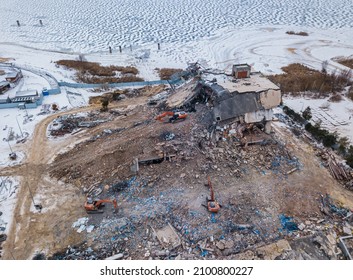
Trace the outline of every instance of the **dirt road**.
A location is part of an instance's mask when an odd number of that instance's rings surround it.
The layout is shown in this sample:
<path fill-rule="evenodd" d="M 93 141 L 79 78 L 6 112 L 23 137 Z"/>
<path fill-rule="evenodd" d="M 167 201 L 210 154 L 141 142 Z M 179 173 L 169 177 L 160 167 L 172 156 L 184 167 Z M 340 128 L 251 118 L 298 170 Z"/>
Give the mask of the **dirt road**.
<path fill-rule="evenodd" d="M 48 125 L 58 116 L 91 111 L 100 107 L 100 105 L 86 107 L 73 109 L 69 111 L 57 113 L 48 117 L 37 124 L 31 140 L 26 143 L 24 149 L 27 156 L 25 162 L 21 165 L 0 169 L 0 175 L 13 176 L 21 176 L 21 185 L 17 197 L 17 202 L 14 212 L 13 221 L 10 228 L 8 236 L 3 249 L 3 259 L 31 259 L 38 249 L 46 248 L 44 253 L 52 253 L 70 244 L 74 244 L 80 242 L 82 237 L 78 234 L 68 234 L 70 229 L 69 225 L 80 217 L 85 215 L 84 208 L 78 206 L 82 197 L 81 190 L 73 186 L 67 185 L 57 182 L 48 176 L 47 172 L 49 164 L 52 159 L 58 152 L 74 142 L 78 142 L 90 137 L 91 131 L 78 134 L 71 137 L 56 141 L 52 141 L 48 140 L 46 133 Z M 120 102 L 118 104 L 109 106 L 111 108 L 119 108 L 131 105 L 145 104 L 147 97 L 139 97 L 132 100 L 128 99 Z M 41 212 L 37 211 L 34 207 L 31 194 L 33 195 L 35 203 L 41 203 L 43 207 Z M 41 199 L 45 196 L 45 200 Z"/>

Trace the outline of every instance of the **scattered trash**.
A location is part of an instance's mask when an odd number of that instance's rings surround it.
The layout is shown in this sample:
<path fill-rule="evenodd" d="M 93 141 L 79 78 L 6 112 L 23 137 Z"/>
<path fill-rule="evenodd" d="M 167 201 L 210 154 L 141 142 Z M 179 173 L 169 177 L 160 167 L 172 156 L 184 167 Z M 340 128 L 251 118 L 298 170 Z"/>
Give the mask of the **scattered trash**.
<path fill-rule="evenodd" d="M 344 254 L 349 260 L 353 260 L 353 237 L 352 235 L 350 236 L 340 237 L 339 239 L 339 243 L 340 247 Z"/>
<path fill-rule="evenodd" d="M 88 217 L 84 217 L 77 220 L 77 221 L 72 224 L 73 229 L 74 228 L 77 227 L 81 227 L 79 226 L 87 224 L 88 220 Z"/>
<path fill-rule="evenodd" d="M 159 230 L 155 230 L 153 227 L 152 229 L 154 232 L 158 240 L 163 247 L 166 248 L 174 249 L 181 245 L 181 240 L 180 238 L 173 227 L 168 222 L 168 225 L 163 228 Z"/>
<path fill-rule="evenodd" d="M 91 225 L 87 227 L 86 230 L 88 233 L 92 232 L 95 226 L 93 225 Z"/>
<path fill-rule="evenodd" d="M 330 196 L 331 195 L 326 194 L 325 196 L 321 195 L 321 204 L 322 202 L 321 211 L 326 214 L 330 216 L 331 214 L 338 215 L 338 216 L 343 218 L 347 216 L 349 214 L 349 210 L 343 207 L 341 207 L 335 204 Z"/>
<path fill-rule="evenodd" d="M 170 141 L 174 139 L 175 138 L 175 134 L 171 132 L 165 132 L 161 134 L 161 138 L 166 141 Z"/>
<path fill-rule="evenodd" d="M 279 217 L 281 225 L 282 225 L 282 229 L 289 232 L 296 231 L 298 230 L 298 225 L 294 222 L 292 217 L 285 216 L 284 214 L 281 214 Z"/>

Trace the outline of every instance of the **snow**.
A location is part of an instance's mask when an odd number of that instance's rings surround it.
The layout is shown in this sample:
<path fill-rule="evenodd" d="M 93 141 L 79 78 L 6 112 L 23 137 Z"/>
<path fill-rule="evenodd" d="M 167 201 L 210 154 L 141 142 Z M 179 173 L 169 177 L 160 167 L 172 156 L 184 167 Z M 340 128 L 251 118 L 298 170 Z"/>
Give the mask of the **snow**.
<path fill-rule="evenodd" d="M 0 58 L 10 58 L 10 62 L 23 69 L 24 78 L 17 87 L 10 90 L 5 94 L 12 97 L 19 90 L 39 90 L 51 87 L 51 81 L 42 76 L 43 71 L 51 74 L 59 81 L 74 82 L 74 71 L 55 66 L 55 61 L 62 59 L 76 59 L 83 54 L 87 61 L 94 61 L 107 65 L 136 66 L 145 80 L 159 80 L 156 68 L 186 68 L 188 62 L 198 62 L 204 68 L 219 69 L 230 73 L 232 65 L 238 63 L 249 63 L 254 71 L 260 71 L 266 74 L 281 73 L 281 68 L 291 63 L 302 63 L 310 67 L 321 69 L 323 61 L 328 61 L 328 71 L 346 68 L 335 61 L 336 57 L 353 56 L 353 6 L 351 0 L 266 0 L 181 0 L 177 1 L 169 0 L 74 0 L 48 0 L 44 1 L 32 0 L 0 0 Z M 31 137 L 37 123 L 46 118 L 48 114 L 41 114 L 41 105 L 35 109 L 0 109 L 0 168 L 10 165 L 19 164 L 26 156 L 22 151 L 26 144 L 16 144 L 16 138 L 22 138 L 22 133 Z M 336 103 L 331 103 L 327 110 L 320 108 L 327 103 L 327 99 L 286 98 L 283 102 L 299 112 L 309 106 L 313 109 L 314 119 L 325 118 L 323 125 L 353 140 L 353 120 L 349 118 L 353 113 L 353 102 L 346 100 Z M 58 104 L 60 110 L 64 110 L 87 105 L 89 96 L 100 95 L 87 90 L 62 87 L 61 94 L 44 97 L 43 105 Z M 0 192 L 0 226 L 10 222 L 16 199 L 2 188 Z M 19 156 L 16 161 L 11 161 L 7 158 L 10 151 L 9 144 Z M 286 31 L 306 31 L 310 36 L 287 35 Z M 9 142 L 2 140 L 7 138 L 10 128 L 14 133 L 15 139 Z M 41 201 L 45 199 L 45 194 L 35 194 L 35 200 Z M 13 189 L 18 187 L 17 178 L 11 178 Z M 20 20 L 21 26 L 17 27 L 16 20 Z M 112 46 L 112 55 L 107 49 Z M 43 20 L 43 26 L 39 25 L 39 20 Z M 156 48 L 159 42 L 162 49 Z M 118 51 L 122 45 L 122 54 Z M 87 226 L 86 220 L 82 226 Z"/>
<path fill-rule="evenodd" d="M 351 0 L 316 0 L 312 1 L 306 0 L 253 0 L 249 1 L 239 0 L 175 0 L 78 0 L 74 1 L 64 0 L 59 1 L 55 0 L 40 1 L 36 0 L 1 0 L 0 24 L 3 28 L 1 34 L 2 42 L 11 42 L 36 48 L 49 49 L 66 52 L 90 52 L 107 50 L 110 45 L 117 49 L 120 44 L 128 49 L 130 45 L 135 46 L 153 42 L 170 43 L 174 42 L 183 43 L 197 40 L 211 35 L 220 28 L 229 27 L 240 29 L 250 26 L 271 25 L 288 25 L 302 27 L 334 28 L 353 27 L 353 8 Z M 21 27 L 17 26 L 16 19 L 20 21 Z M 39 20 L 43 21 L 43 26 L 39 25 Z"/>
<path fill-rule="evenodd" d="M 332 132 L 336 131 L 340 137 L 347 136 L 351 143 L 353 143 L 353 103 L 350 99 L 343 98 L 343 100 L 339 102 L 329 102 L 328 98 L 320 99 L 312 99 L 300 97 L 301 98 L 290 98 L 286 97 L 283 104 L 288 106 L 297 112 L 301 112 L 309 106 L 313 115 L 312 120 L 314 122 L 320 122 L 322 127 Z"/>
<path fill-rule="evenodd" d="M 7 234 L 11 225 L 12 218 L 13 214 L 13 211 L 15 207 L 17 198 L 16 197 L 17 190 L 19 187 L 18 179 L 13 177 L 6 177 L 0 176 L 0 212 L 2 212 L 2 215 L 0 215 L 0 233 L 5 233 Z"/>
<path fill-rule="evenodd" d="M 54 62 L 61 59 L 76 59 L 80 53 L 89 61 L 96 61 L 106 65 L 132 65 L 137 67 L 145 80 L 155 80 L 159 78 L 155 68 L 185 68 L 188 63 L 197 61 L 205 68 L 215 68 L 229 72 L 234 63 L 249 63 L 253 70 L 267 74 L 280 73 L 283 66 L 296 62 L 320 69 L 323 61 L 328 61 L 328 71 L 346 68 L 333 60 L 338 57 L 353 55 L 353 18 L 349 16 L 353 11 L 351 1 L 334 0 L 329 2 L 323 0 L 309 1 L 305 0 L 283 1 L 241 1 L 221 0 L 217 1 L 185 0 L 178 1 L 178 6 L 171 0 L 125 1 L 85 1 L 81 0 L 73 1 L 64 0 L 35 1 L 1 0 L 0 25 L 7 28 L 0 28 L 0 57 L 13 58 L 9 61 L 20 67 L 24 67 L 24 78 L 17 87 L 10 90 L 7 94 L 12 97 L 19 90 L 40 90 L 50 87 L 50 83 L 41 72 L 52 74 L 59 81 L 74 82 L 74 71 L 58 67 Z M 5 139 L 10 128 L 19 136 L 21 131 L 33 134 L 35 124 L 47 116 L 39 115 L 41 107 L 25 110 L 16 109 L 0 109 L 1 128 L 7 126 L 7 130 L 0 130 L 0 139 Z M 89 96 L 101 94 L 84 89 L 62 88 L 62 94 L 44 97 L 44 104 L 58 103 L 59 109 L 87 106 Z M 0 140 L 0 153 L 6 156 L 9 152 L 8 142 Z M 286 35 L 288 30 L 308 32 L 309 36 Z M 347 119 L 350 107 L 340 110 L 341 119 Z M 119 44 L 125 46 L 121 54 L 118 50 Z M 113 54 L 108 53 L 107 45 L 113 48 Z M 9 143 L 18 151 L 15 140 Z M 26 123 L 27 114 L 34 115 Z M 17 18 L 22 23 L 20 28 L 16 23 Z M 307 101 L 313 106 L 319 101 Z M 43 28 L 39 24 L 39 18 L 44 22 Z M 157 42 L 161 42 L 161 51 L 157 47 Z M 349 124 L 342 131 L 348 130 Z"/>

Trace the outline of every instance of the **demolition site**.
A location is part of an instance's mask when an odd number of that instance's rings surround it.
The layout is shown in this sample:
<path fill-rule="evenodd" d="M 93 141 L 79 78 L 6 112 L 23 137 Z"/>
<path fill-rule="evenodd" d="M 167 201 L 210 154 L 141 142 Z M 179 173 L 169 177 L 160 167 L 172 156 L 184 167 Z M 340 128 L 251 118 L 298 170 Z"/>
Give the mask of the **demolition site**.
<path fill-rule="evenodd" d="M 7 234 L 2 234 L 2 259 L 169 259 L 351 259 L 353 252 L 353 192 L 353 171 L 333 150 L 322 146 L 281 110 L 282 98 L 280 87 L 246 64 L 234 65 L 230 73 L 202 69 L 196 62 L 174 77 L 183 81 L 178 84 L 151 86 L 118 92 L 121 98 L 111 99 L 112 94 L 104 94 L 92 100 L 91 105 L 50 116 L 37 125 L 32 142 L 40 147 L 30 150 L 27 163 L 3 168 L 1 177 L 19 173 L 27 179 L 19 194 L 27 198 L 16 205 L 13 223 Z M 32 209 L 22 216 L 21 209 Z M 21 224 L 21 230 L 16 229 L 16 224 Z"/>

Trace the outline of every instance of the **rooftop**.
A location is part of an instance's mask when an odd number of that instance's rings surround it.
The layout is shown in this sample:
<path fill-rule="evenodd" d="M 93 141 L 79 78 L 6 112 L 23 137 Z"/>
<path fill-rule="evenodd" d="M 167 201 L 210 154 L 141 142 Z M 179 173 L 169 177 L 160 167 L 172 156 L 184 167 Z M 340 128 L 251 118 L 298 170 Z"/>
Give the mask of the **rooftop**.
<path fill-rule="evenodd" d="M 0 81 L 0 87 L 7 86 L 9 85 L 9 82 L 5 81 Z"/>
<path fill-rule="evenodd" d="M 16 92 L 16 97 L 31 97 L 36 96 L 38 95 L 38 91 L 36 90 L 27 90 L 25 91 L 20 91 Z"/>
<path fill-rule="evenodd" d="M 236 79 L 232 77 L 225 75 L 220 75 L 208 74 L 204 76 L 205 79 L 210 81 L 215 78 L 217 80 L 217 84 L 221 86 L 230 92 L 234 92 L 236 91 L 240 93 L 253 92 L 261 92 L 270 89 L 276 90 L 280 90 L 278 86 L 273 83 L 265 77 L 260 73 L 251 73 L 250 78 Z"/>

